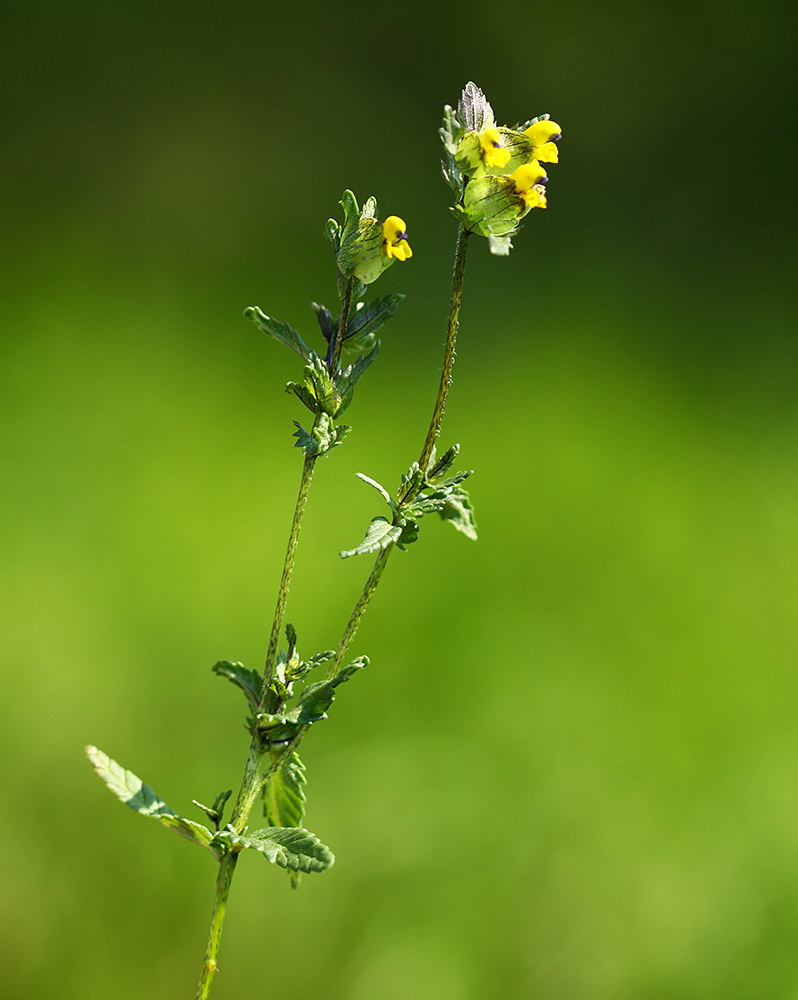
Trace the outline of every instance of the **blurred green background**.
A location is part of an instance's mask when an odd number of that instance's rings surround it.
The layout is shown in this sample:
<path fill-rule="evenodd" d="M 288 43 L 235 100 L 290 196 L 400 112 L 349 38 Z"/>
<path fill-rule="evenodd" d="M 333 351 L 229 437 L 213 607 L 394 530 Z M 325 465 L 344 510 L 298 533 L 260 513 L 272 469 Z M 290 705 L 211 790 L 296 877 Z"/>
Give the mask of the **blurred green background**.
<path fill-rule="evenodd" d="M 208 855 L 125 811 L 94 778 L 81 750 L 93 742 L 143 777 L 178 811 L 238 783 L 247 745 L 241 696 L 209 672 L 218 657 L 261 665 L 301 463 L 290 436 L 301 406 L 281 392 L 299 360 L 240 317 L 252 303 L 316 338 L 310 300 L 335 304 L 334 275 L 322 229 L 346 186 L 406 219 L 415 256 L 382 279 L 374 291 L 408 293 L 347 418 L 355 432 L 316 472 L 288 609 L 305 654 L 334 645 L 371 562 L 339 559 L 381 507 L 356 470 L 392 485 L 419 451 L 438 381 L 455 232 L 437 162 L 440 111 L 473 78 L 509 124 L 547 111 L 563 126 L 562 163 L 550 170 L 549 210 L 531 215 L 508 261 L 471 245 L 454 388 L 441 441 L 462 441 L 482 536 L 475 545 L 429 517 L 418 545 L 395 556 L 352 650 L 373 659 L 302 748 L 309 775 L 307 825 L 336 851 L 337 865 L 291 892 L 286 874 L 247 856 L 233 889 L 214 996 L 346 1000 L 798 998 L 797 472 L 794 5 L 716 0 L 494 7 L 481 3 L 325 4 L 8 2 L 0 42 L 2 141 L 2 531 L 4 843 L 4 994 L 10 998 L 176 998 L 193 996 L 212 903 L 214 866 Z"/>

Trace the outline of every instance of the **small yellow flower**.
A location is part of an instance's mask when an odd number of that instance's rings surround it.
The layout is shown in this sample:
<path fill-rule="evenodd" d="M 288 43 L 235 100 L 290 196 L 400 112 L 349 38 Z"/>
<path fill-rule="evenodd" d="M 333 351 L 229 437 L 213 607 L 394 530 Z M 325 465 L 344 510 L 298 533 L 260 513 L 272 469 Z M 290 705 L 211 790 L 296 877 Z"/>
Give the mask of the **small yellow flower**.
<path fill-rule="evenodd" d="M 479 142 L 482 160 L 487 169 L 497 168 L 502 169 L 510 159 L 510 151 L 504 147 L 499 129 L 494 127 L 488 127 L 479 137 Z"/>
<path fill-rule="evenodd" d="M 523 165 L 510 175 L 510 179 L 515 182 L 515 191 L 523 200 L 527 208 L 547 208 L 545 184 L 548 180 L 545 170 L 536 159 L 530 163 Z"/>
<path fill-rule="evenodd" d="M 562 130 L 558 124 L 550 120 L 542 120 L 535 123 L 524 130 L 524 134 L 528 136 L 532 143 L 532 156 L 540 162 L 553 163 L 558 163 L 558 149 L 555 141 L 561 138 Z"/>
<path fill-rule="evenodd" d="M 383 231 L 382 250 L 389 259 L 394 258 L 404 261 L 412 257 L 412 251 L 407 240 L 406 225 L 401 218 L 394 216 L 388 216 L 383 225 Z"/>

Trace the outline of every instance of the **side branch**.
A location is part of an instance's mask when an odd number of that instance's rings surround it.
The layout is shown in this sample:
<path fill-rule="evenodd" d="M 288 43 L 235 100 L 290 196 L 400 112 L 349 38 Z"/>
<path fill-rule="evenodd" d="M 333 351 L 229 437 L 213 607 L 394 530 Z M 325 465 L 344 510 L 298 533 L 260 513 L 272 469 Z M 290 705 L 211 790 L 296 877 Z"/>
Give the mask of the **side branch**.
<path fill-rule="evenodd" d="M 419 461 L 422 472 L 426 471 L 432 452 L 433 447 L 440 431 L 449 388 L 452 380 L 452 372 L 454 361 L 466 257 L 467 244 L 469 233 L 461 227 L 458 233 L 449 320 L 444 361 L 440 385 L 429 429 Z"/>

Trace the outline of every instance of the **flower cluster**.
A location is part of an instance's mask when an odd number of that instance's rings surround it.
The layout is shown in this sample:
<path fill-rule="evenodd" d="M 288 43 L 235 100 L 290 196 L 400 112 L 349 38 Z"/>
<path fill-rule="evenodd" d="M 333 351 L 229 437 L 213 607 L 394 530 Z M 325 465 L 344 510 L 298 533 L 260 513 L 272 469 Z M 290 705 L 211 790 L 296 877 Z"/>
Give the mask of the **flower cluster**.
<path fill-rule="evenodd" d="M 449 105 L 445 108 L 443 126 L 440 131 L 444 149 L 443 167 L 444 177 L 458 196 L 458 203 L 453 209 L 466 230 L 488 238 L 492 253 L 507 254 L 511 248 L 510 237 L 517 231 L 520 221 L 534 208 L 546 208 L 547 173 L 542 164 L 558 162 L 557 142 L 561 137 L 561 127 L 544 115 L 512 128 L 497 125 L 492 108 L 480 89 L 470 82 L 464 89 L 456 113 Z"/>
<path fill-rule="evenodd" d="M 390 216 L 382 223 L 378 221 L 376 200 L 372 197 L 360 209 L 352 192 L 346 190 L 341 202 L 346 217 L 343 225 L 331 219 L 327 224 L 327 234 L 334 249 L 338 271 L 339 291 L 343 299 L 347 284 L 352 281 L 357 283 L 354 292 L 354 299 L 359 298 L 364 286 L 373 283 L 395 260 L 404 261 L 413 256 L 404 221 L 397 216 Z"/>

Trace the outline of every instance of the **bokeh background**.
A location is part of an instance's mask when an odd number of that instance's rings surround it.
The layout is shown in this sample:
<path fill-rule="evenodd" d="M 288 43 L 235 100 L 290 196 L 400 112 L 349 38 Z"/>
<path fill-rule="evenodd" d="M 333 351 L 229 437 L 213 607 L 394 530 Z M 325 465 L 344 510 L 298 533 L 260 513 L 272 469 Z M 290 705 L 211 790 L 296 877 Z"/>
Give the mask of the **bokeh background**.
<path fill-rule="evenodd" d="M 4 996 L 90 1000 L 193 997 L 212 903 L 214 866 L 208 855 L 127 811 L 94 778 L 81 749 L 93 742 L 143 777 L 178 811 L 238 783 L 247 745 L 241 696 L 209 671 L 220 656 L 261 665 L 301 463 L 290 436 L 301 406 L 281 392 L 299 360 L 240 316 L 253 303 L 315 338 L 311 299 L 334 304 L 334 275 L 322 228 L 346 186 L 406 219 L 415 256 L 383 278 L 374 291 L 408 293 L 348 416 L 353 435 L 317 469 L 288 608 L 306 654 L 334 645 L 371 563 L 336 556 L 359 540 L 380 499 L 353 476 L 359 470 L 391 485 L 419 451 L 438 380 L 455 231 L 438 167 L 439 112 L 474 78 L 507 123 L 548 111 L 563 127 L 562 164 L 552 168 L 548 211 L 531 215 L 508 261 L 471 246 L 455 382 L 442 440 L 462 442 L 482 536 L 475 544 L 428 517 L 419 544 L 394 558 L 352 650 L 373 659 L 302 748 L 309 774 L 307 825 L 336 851 L 336 867 L 291 891 L 285 873 L 247 856 L 234 885 L 214 996 L 319 999 L 745 1000 L 798 997 L 797 445 L 794 5 L 713 0 L 494 7 L 483 3 L 305 4 L 9 1 L 0 42 L 2 138 L 2 666 Z"/>

